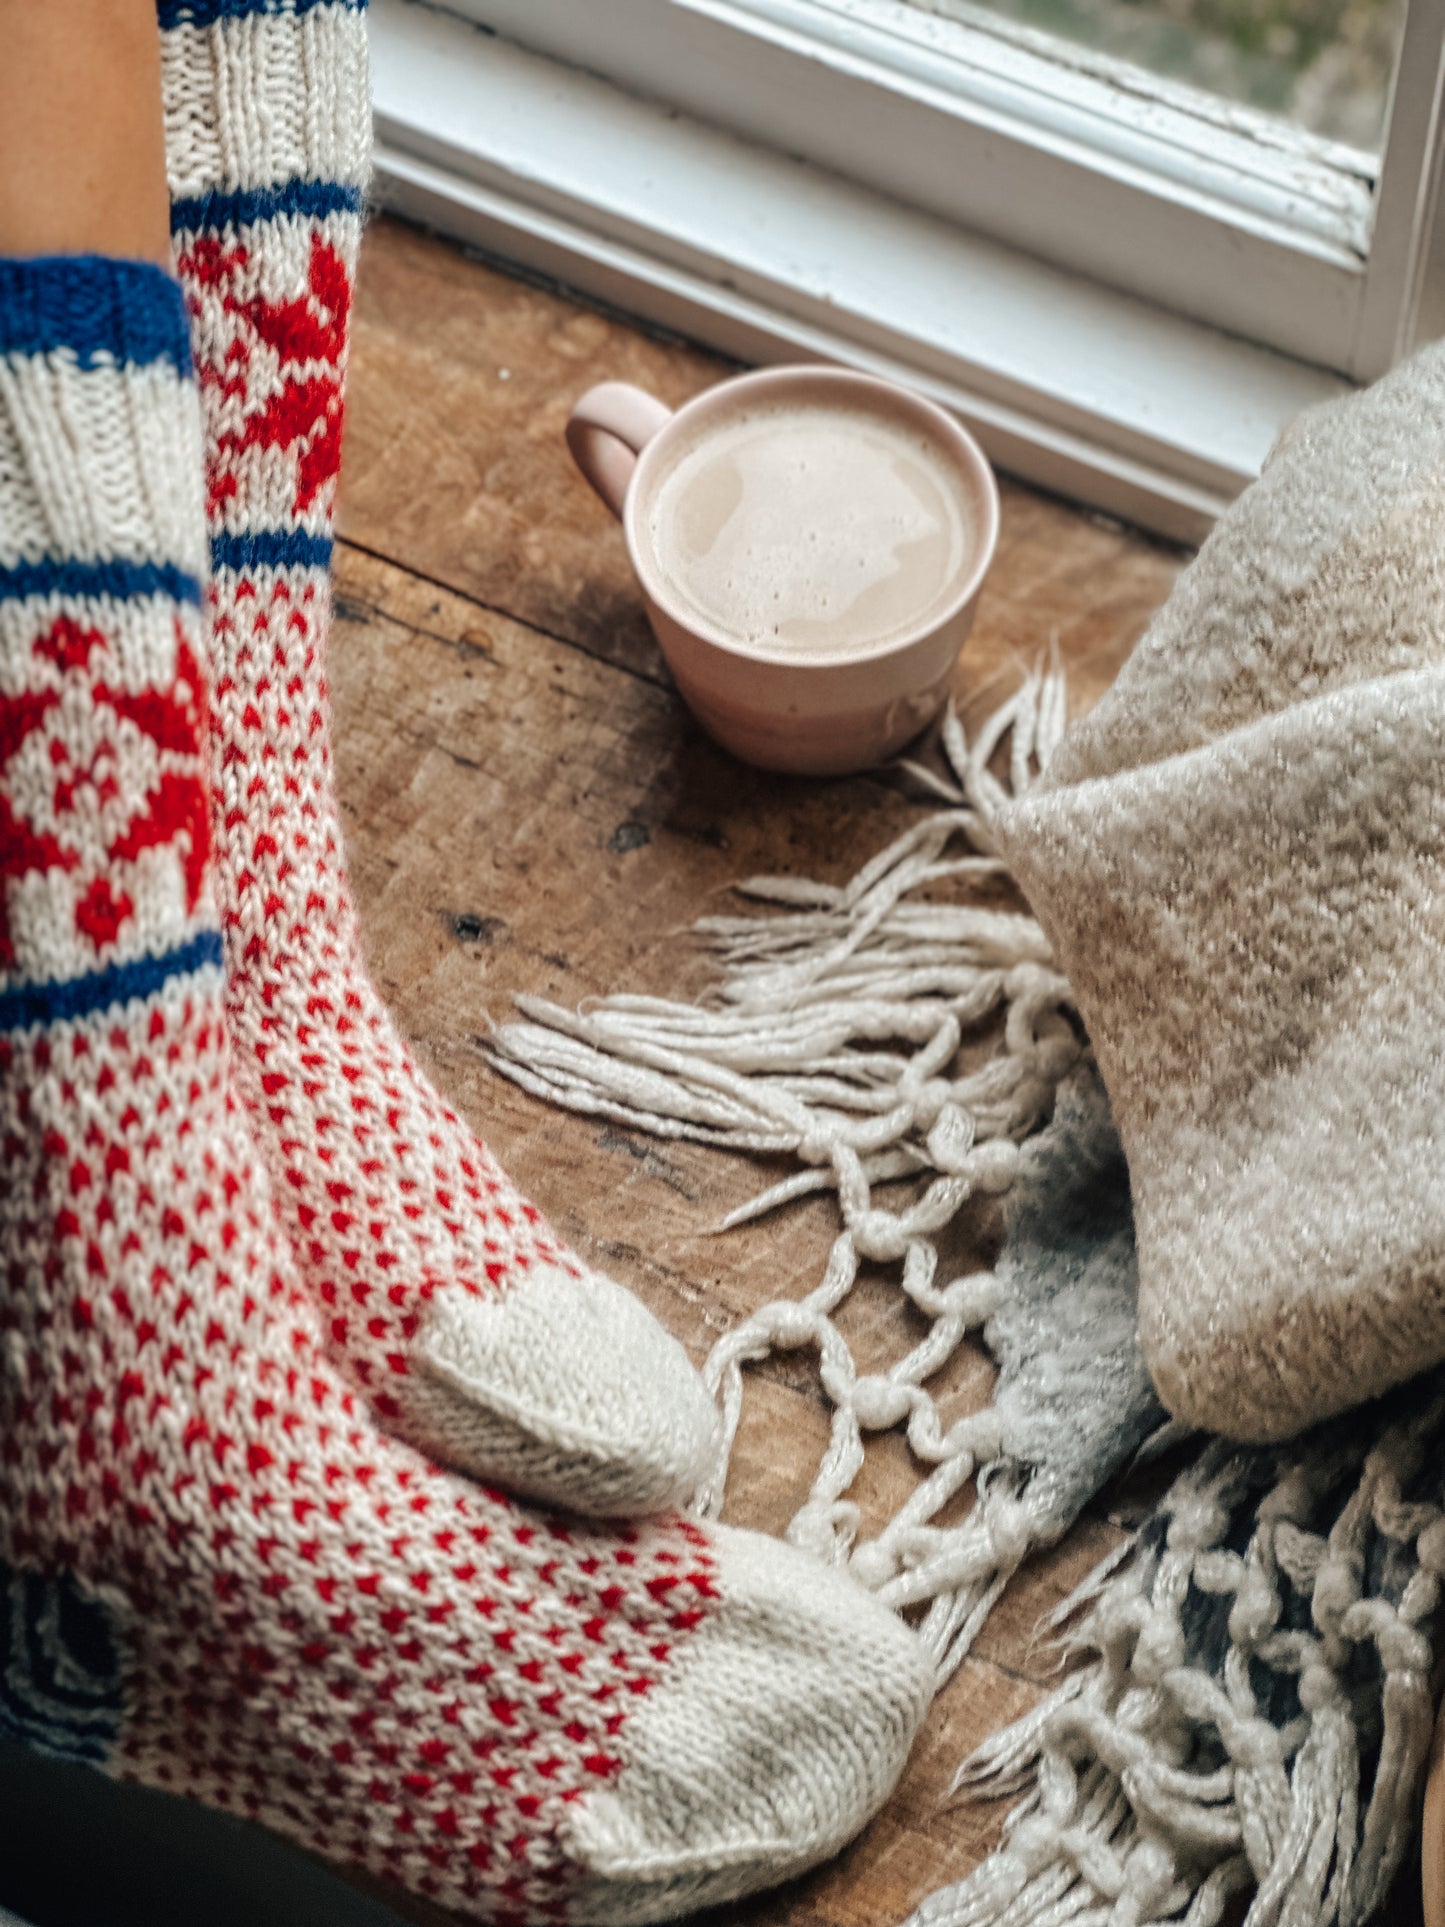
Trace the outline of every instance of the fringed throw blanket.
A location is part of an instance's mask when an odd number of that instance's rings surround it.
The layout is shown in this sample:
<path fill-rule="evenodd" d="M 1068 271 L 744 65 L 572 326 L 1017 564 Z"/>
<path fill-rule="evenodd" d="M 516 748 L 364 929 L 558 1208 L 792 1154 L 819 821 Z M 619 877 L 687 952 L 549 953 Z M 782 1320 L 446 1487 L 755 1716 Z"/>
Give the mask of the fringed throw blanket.
<path fill-rule="evenodd" d="M 1094 1045 L 1129 1160 L 1140 1255 L 1140 1333 L 1155 1381 L 1177 1416 L 1252 1441 L 1286 1437 L 1445 1358 L 1445 631 L 1445 347 L 1435 347 L 1362 394 L 1305 414 L 1288 432 L 1259 480 L 1220 522 L 1102 702 L 1071 732 L 1039 784 L 1001 813 L 1010 867 L 1048 934 Z"/>
<path fill-rule="evenodd" d="M 1019 1796 L 1002 1847 L 966 1881 L 924 1903 L 916 1927 L 1211 1924 L 1248 1896 L 1248 1927 L 1351 1927 L 1379 1908 L 1411 1841 L 1430 1730 L 1445 1570 L 1445 1372 L 1280 1446 L 1234 1445 L 1169 1423 L 1145 1365 L 1188 1420 L 1253 1438 L 1275 1437 L 1433 1365 L 1445 1349 L 1445 1051 L 1445 785 L 1439 777 L 1445 674 L 1445 355 L 1432 350 L 1364 395 L 1304 418 L 1201 551 L 1111 694 L 1064 745 L 1062 681 L 1035 674 L 971 744 L 951 717 L 942 734 L 948 775 L 911 769 L 939 806 L 842 889 L 771 878 L 743 886 L 764 913 L 703 922 L 723 974 L 706 1008 L 619 995 L 579 1016 L 535 1000 L 492 1040 L 496 1066 L 538 1095 L 645 1130 L 798 1162 L 731 1223 L 823 1188 L 835 1193 L 841 1230 L 805 1299 L 766 1306 L 717 1345 L 707 1370 L 733 1441 L 746 1365 L 781 1347 L 814 1346 L 833 1415 L 830 1445 L 789 1535 L 917 1619 L 947 1677 L 1023 1558 L 1055 1540 L 1140 1448 L 1190 1437 L 1185 1470 L 1134 1541 L 1070 1602 L 1072 1668 L 1053 1697 L 965 1766 L 966 1783 Z M 885 1372 L 859 1375 L 836 1318 L 864 1260 L 885 1265 L 931 1329 Z M 902 1511 L 867 1540 L 849 1495 L 869 1432 L 904 1427 L 921 1476 Z M 968 1333 L 979 1333 L 999 1368 L 992 1405 L 945 1428 L 929 1387 Z M 946 1277 L 944 1233 L 988 1196 L 1004 1199 L 1005 1242 L 992 1271 Z M 1007 853 L 1043 922 L 968 901 Z M 1080 1012 L 1123 1127 L 1126 1165 Z M 960 1524 L 952 1503 L 972 1479 L 977 1496 Z M 726 1454 L 703 1507 L 720 1506 Z"/>

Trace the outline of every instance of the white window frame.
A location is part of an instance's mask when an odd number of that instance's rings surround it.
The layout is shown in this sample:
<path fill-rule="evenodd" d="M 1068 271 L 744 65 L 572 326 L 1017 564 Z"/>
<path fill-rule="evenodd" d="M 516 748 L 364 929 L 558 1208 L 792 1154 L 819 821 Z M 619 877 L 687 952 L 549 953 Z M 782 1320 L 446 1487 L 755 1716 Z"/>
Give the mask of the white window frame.
<path fill-rule="evenodd" d="M 1413 342 L 1421 315 L 1445 314 L 1445 272 L 1435 247 L 1445 63 L 1445 0 L 1412 0 L 1379 173 L 1360 155 L 1249 113 L 1020 32 L 947 20 L 894 0 L 457 0 L 445 12 L 406 0 L 379 0 L 374 37 L 382 198 L 498 254 L 754 360 L 819 353 L 896 373 L 940 396 L 976 425 L 996 458 L 1048 484 L 1191 539 L 1257 468 L 1277 428 L 1302 403 L 1382 372 Z"/>

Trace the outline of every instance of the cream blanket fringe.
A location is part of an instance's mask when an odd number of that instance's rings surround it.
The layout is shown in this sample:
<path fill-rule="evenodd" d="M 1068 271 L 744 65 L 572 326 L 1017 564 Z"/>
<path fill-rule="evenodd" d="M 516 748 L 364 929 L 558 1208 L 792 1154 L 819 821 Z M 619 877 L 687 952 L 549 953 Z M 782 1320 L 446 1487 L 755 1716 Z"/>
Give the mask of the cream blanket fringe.
<path fill-rule="evenodd" d="M 782 878 L 754 878 L 739 890 L 773 915 L 707 917 L 696 926 L 724 973 L 707 1006 L 620 994 L 576 1013 L 532 996 L 518 999 L 525 1020 L 500 1027 L 488 1045 L 495 1067 L 536 1096 L 649 1132 L 760 1155 L 792 1155 L 801 1168 L 727 1217 L 728 1229 L 814 1191 L 833 1191 L 842 1223 L 817 1286 L 805 1299 L 769 1302 L 716 1344 L 704 1371 L 723 1411 L 723 1447 L 716 1475 L 698 1501 L 704 1516 L 717 1515 L 743 1400 L 743 1368 L 781 1350 L 813 1346 L 832 1413 L 830 1443 L 787 1537 L 829 1563 L 844 1564 L 895 1608 L 927 1607 L 920 1628 L 945 1678 L 961 1660 L 1007 1580 L 1031 1549 L 1057 1538 L 1063 1528 L 1008 1457 L 999 1416 L 991 1407 L 944 1426 L 928 1384 L 999 1305 L 1001 1282 L 990 1270 L 942 1280 L 937 1240 L 976 1198 L 1007 1192 L 1019 1166 L 1019 1144 L 1050 1116 L 1057 1084 L 1081 1057 L 1081 1038 L 1066 1014 L 1069 991 L 1031 917 L 933 900 L 937 891 L 1005 874 L 989 826 L 999 800 L 1026 789 L 1064 731 L 1064 676 L 1055 669 L 1033 673 L 970 742 L 951 711 L 941 733 L 949 776 L 906 765 L 913 780 L 944 807 L 908 830 L 843 888 Z M 885 1372 L 860 1377 L 836 1319 L 864 1260 L 898 1267 L 898 1285 L 932 1329 Z M 863 1434 L 901 1426 L 926 1473 L 913 1495 L 875 1537 L 858 1544 L 860 1510 L 846 1496 L 864 1460 Z M 975 1070 L 959 1067 L 960 1048 L 1001 1024 L 1001 1046 Z M 962 1524 L 937 1525 L 938 1514 L 976 1477 L 978 1499 Z M 909 1199 L 896 1209 L 882 1201 L 884 1188 L 911 1179 Z M 988 768 L 1002 745 L 1007 747 L 1008 788 Z"/>
<path fill-rule="evenodd" d="M 907 1927 L 1144 1927 L 1145 1922 L 1216 1927 L 1236 1896 L 1254 1889 L 1243 1927 L 1358 1927 L 1378 1919 L 1413 1843 L 1433 1723 L 1432 1673 L 1440 1653 L 1440 1604 L 1445 1565 L 1445 1396 L 1440 1373 L 1284 1448 L 1242 1448 L 1214 1439 L 1179 1478 L 1118 1573 L 1095 1575 L 1054 1618 L 1089 1609 L 1065 1650 L 1084 1662 L 1029 1716 L 985 1743 L 961 1772 L 958 1783 L 992 1795 L 1022 1793 L 1000 1847 L 966 1880 L 925 1900 Z"/>

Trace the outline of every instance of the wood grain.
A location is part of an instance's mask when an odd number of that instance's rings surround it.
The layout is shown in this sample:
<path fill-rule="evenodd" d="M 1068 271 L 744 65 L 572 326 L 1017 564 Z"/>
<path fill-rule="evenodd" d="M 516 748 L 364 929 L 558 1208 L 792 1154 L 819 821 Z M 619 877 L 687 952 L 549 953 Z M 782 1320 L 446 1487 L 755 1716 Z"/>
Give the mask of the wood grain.
<path fill-rule="evenodd" d="M 724 363 L 505 276 L 435 239 L 384 220 L 368 230 L 359 292 L 332 669 L 338 769 L 353 873 L 375 974 L 422 1058 L 562 1231 L 588 1259 L 632 1286 L 700 1360 L 716 1337 L 770 1296 L 801 1294 L 815 1284 L 834 1226 L 822 1202 L 719 1238 L 710 1227 L 772 1175 L 752 1162 L 547 1110 L 489 1071 L 480 1041 L 519 991 L 539 992 L 568 1005 L 612 989 L 685 994 L 707 979 L 686 929 L 736 877 L 767 870 L 842 882 L 917 814 L 899 790 L 874 777 L 814 784 L 744 769 L 706 741 L 673 694 L 641 613 L 618 528 L 571 469 L 561 435 L 570 401 L 594 381 L 621 375 L 675 403 L 728 372 Z M 1022 1574 L 943 1696 L 890 1806 L 838 1863 L 726 1917 L 761 1927 L 881 1927 L 972 1867 L 995 1839 L 1002 1809 L 946 1803 L 951 1776 L 972 1745 L 1037 1701 L 1052 1676 L 1034 1625 L 1119 1537 L 1101 1514 Z M 976 630 L 959 668 L 956 697 L 967 719 L 985 715 L 1043 649 L 1058 648 L 1080 707 L 1104 689 L 1179 568 L 1179 554 L 1006 482 L 1002 538 Z M 807 1357 L 788 1357 L 754 1379 L 727 1498 L 730 1519 L 778 1532 L 804 1494 L 826 1433 L 826 1411 Z M 883 1276 L 860 1285 L 847 1330 L 861 1358 L 891 1359 L 914 1334 L 895 1287 Z M 858 1489 L 866 1520 L 886 1517 L 915 1482 L 905 1444 L 878 1440 Z M 966 1348 L 946 1381 L 952 1411 L 986 1402 L 992 1373 L 982 1353 Z"/>

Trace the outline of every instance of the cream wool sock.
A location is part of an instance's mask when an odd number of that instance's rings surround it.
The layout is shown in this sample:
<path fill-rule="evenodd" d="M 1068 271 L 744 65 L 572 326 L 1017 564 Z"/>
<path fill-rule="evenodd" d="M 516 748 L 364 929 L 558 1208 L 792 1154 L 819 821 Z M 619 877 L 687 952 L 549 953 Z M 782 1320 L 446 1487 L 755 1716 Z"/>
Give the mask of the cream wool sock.
<path fill-rule="evenodd" d="M 562 1523 L 448 1475 L 372 1424 L 324 1354 L 313 1299 L 298 1286 L 233 1083 L 216 912 L 209 885 L 199 579 L 204 560 L 199 416 L 180 291 L 149 265 L 74 260 L 0 264 L 0 1138 L 0 1734 L 250 1817 L 315 1850 L 487 1921 L 653 1922 L 772 1883 L 839 1848 L 890 1791 L 928 1702 L 932 1670 L 913 1634 L 850 1580 L 775 1542 L 674 1517 L 618 1529 Z"/>
<path fill-rule="evenodd" d="M 1283 438 L 1260 479 L 1222 519 L 1106 697 L 1067 737 L 1041 785 L 1004 814 L 1004 849 L 1072 984 L 1095 1047 L 1128 1156 L 1138 1236 L 1141 1338 L 1160 1394 L 1176 1416 L 1244 1440 L 1275 1440 L 1370 1396 L 1445 1357 L 1445 651 L 1445 351 L 1431 348 L 1366 392 L 1308 413 Z"/>
<path fill-rule="evenodd" d="M 218 889 L 226 947 L 227 1011 L 242 1086 L 302 1275 L 324 1308 L 329 1349 L 386 1424 L 443 1461 L 586 1513 L 634 1514 L 688 1498 L 711 1464 L 715 1411 L 683 1351 L 632 1296 L 565 1250 L 485 1149 L 422 1076 L 365 973 L 331 777 L 324 658 L 330 619 L 330 560 L 349 312 L 370 146 L 364 7 L 349 0 L 161 0 L 167 139 L 178 265 L 189 298 L 206 414 L 216 704 Z"/>

